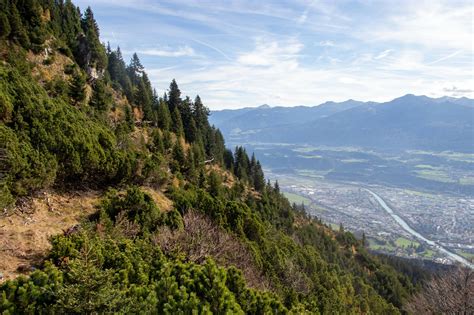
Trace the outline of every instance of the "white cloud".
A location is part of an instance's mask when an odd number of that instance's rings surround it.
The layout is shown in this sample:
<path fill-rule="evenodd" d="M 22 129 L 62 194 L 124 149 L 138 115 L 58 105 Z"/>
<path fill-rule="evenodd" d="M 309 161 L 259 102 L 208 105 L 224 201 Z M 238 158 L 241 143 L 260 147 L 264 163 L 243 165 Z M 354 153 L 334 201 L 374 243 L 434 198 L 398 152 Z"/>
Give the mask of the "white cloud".
<path fill-rule="evenodd" d="M 431 65 L 447 60 L 452 58 L 462 53 L 462 50 L 458 50 L 448 55 L 444 56 L 429 63 Z"/>
<path fill-rule="evenodd" d="M 319 44 L 319 46 L 327 47 L 331 47 L 335 46 L 335 43 L 333 41 L 329 40 L 323 40 L 325 41 L 320 41 Z"/>
<path fill-rule="evenodd" d="M 146 55 L 162 57 L 176 57 L 191 56 L 195 56 L 196 54 L 193 48 L 192 48 L 188 46 L 181 46 L 183 47 L 179 47 L 176 49 L 169 48 L 161 49 L 156 49 L 154 48 L 141 50 L 137 51 L 137 53 Z"/>
<path fill-rule="evenodd" d="M 382 59 L 388 56 L 393 50 L 392 49 L 388 49 L 383 51 L 375 57 L 373 58 L 377 60 L 379 59 Z"/>
<path fill-rule="evenodd" d="M 440 64 L 429 65 L 425 64 L 424 55 L 415 50 L 392 51 L 383 58 L 375 59 L 374 55 L 378 56 L 382 53 L 374 54 L 366 53 L 354 57 L 353 63 L 349 60 L 341 60 L 325 70 L 314 66 L 302 65 L 300 61 L 303 45 L 295 39 L 287 41 L 266 40 L 259 38 L 255 43 L 254 49 L 240 54 L 234 62 L 210 66 L 204 72 L 197 69 L 182 68 L 163 72 L 156 76 L 150 76 L 156 86 L 166 87 L 169 83 L 167 78 L 175 77 L 183 93 L 191 95 L 199 93 L 206 105 L 212 109 L 233 108 L 265 104 L 292 106 L 297 105 L 316 105 L 328 100 L 341 101 L 351 98 L 363 100 L 386 101 L 407 93 L 422 94 L 439 97 L 447 94 L 446 88 L 455 85 L 461 87 L 469 86 L 466 82 L 472 83 L 472 76 L 468 68 L 463 71 Z M 451 93 L 458 95 L 473 96 L 474 92 L 463 89 Z"/>
<path fill-rule="evenodd" d="M 300 52 L 304 47 L 302 43 L 295 39 L 292 39 L 284 41 L 267 40 L 262 38 L 257 38 L 255 48 L 253 51 L 247 53 L 243 53 L 239 55 L 237 60 L 240 64 L 248 66 L 275 66 L 282 64 L 292 65 L 293 67 L 298 65 L 297 59 Z"/>
<path fill-rule="evenodd" d="M 137 52 L 158 57 L 145 59 L 153 65 L 146 68 L 157 90 L 165 91 L 171 78 L 176 78 L 183 93 L 192 96 L 199 93 L 210 108 L 242 107 L 266 103 L 274 105 L 314 105 L 329 100 L 339 101 L 351 98 L 365 100 L 384 101 L 408 93 L 442 96 L 448 93 L 473 97 L 474 92 L 467 87 L 473 86 L 473 2 L 428 0 L 374 1 L 355 1 L 348 7 L 345 1 L 312 1 L 308 0 L 276 1 L 233 0 L 227 3 L 195 0 L 153 1 L 147 0 L 131 1 L 96 0 L 109 10 L 114 5 L 124 9 L 147 11 L 148 20 L 143 25 L 136 21 L 136 29 L 112 28 L 114 32 L 103 32 L 107 38 L 117 36 L 120 43 L 135 42 L 130 46 L 140 47 L 139 39 L 146 38 L 146 42 L 177 43 L 185 46 L 172 47 L 164 45 L 146 49 Z M 178 62 L 170 57 L 181 57 L 198 56 L 199 58 L 184 58 Z M 149 26 L 149 32 L 137 32 Z M 91 0 L 77 0 L 95 5 Z"/>
<path fill-rule="evenodd" d="M 473 38 L 473 22 L 474 7 L 471 1 L 464 3 L 448 1 L 433 1 L 421 1 L 401 2 L 406 5 L 402 7 L 400 13 L 388 17 L 384 24 L 379 27 L 372 27 L 361 34 L 361 36 L 374 40 L 381 41 L 394 41 L 406 44 L 420 45 L 427 47 L 462 49 L 472 52 Z"/>

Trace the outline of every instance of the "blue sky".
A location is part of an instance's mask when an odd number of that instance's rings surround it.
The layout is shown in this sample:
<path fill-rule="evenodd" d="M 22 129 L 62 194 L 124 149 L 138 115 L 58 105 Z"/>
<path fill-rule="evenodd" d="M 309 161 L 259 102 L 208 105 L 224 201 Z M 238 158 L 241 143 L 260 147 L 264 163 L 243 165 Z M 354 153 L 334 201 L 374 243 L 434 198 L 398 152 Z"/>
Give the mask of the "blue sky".
<path fill-rule="evenodd" d="M 90 4 L 101 29 L 101 40 L 115 47 L 119 44 L 127 62 L 133 52 L 137 52 L 149 75 L 153 85 L 162 94 L 167 88 L 171 79 L 175 78 L 183 93 L 193 97 L 198 93 L 210 109 L 237 108 L 264 104 L 289 106 L 302 105 L 316 105 L 328 100 L 341 101 L 348 99 L 386 101 L 408 93 L 428 95 L 434 97 L 447 95 L 474 97 L 474 76 L 473 1 L 404 0 L 322 1 L 296 0 L 253 1 L 241 0 L 226 1 L 192 0 L 151 1 L 78 0 L 73 2 L 83 10 Z"/>

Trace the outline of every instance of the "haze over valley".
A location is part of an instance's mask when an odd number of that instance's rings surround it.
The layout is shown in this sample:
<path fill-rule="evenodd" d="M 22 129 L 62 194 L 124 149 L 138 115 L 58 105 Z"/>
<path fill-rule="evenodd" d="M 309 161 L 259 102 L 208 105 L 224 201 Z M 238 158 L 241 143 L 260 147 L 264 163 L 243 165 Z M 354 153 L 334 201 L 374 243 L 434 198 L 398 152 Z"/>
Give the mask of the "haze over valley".
<path fill-rule="evenodd" d="M 229 145 L 243 145 L 261 160 L 271 178 L 278 181 L 291 200 L 297 203 L 304 203 L 312 214 L 337 226 L 341 223 L 347 228 L 361 235 L 365 233 L 369 240 L 370 247 L 377 251 L 408 257 L 433 259 L 442 262 L 449 262 L 452 257 L 406 231 L 403 227 L 390 217 L 364 188 L 369 188 L 378 194 L 405 220 L 408 225 L 426 237 L 471 261 L 474 256 L 474 234 L 473 230 L 474 212 L 474 100 L 465 97 L 461 98 L 446 97 L 434 98 L 409 94 L 385 103 L 365 102 L 350 100 L 341 103 L 327 102 L 317 106 L 275 107 L 264 105 L 255 108 L 215 111 L 210 115 L 210 121 L 220 128 L 229 141 Z"/>

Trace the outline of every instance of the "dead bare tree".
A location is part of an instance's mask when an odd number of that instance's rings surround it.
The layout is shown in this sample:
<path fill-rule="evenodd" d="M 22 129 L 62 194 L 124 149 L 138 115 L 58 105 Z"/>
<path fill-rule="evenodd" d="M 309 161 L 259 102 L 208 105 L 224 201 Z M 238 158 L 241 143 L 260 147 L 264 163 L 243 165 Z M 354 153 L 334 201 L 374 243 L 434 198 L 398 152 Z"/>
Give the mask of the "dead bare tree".
<path fill-rule="evenodd" d="M 160 246 L 164 252 L 174 255 L 184 255 L 188 261 L 199 263 L 203 263 L 207 257 L 212 258 L 218 263 L 225 266 L 235 266 L 241 270 L 249 286 L 261 289 L 266 289 L 269 287 L 268 283 L 255 266 L 253 257 L 247 247 L 243 244 L 235 237 L 224 231 L 219 227 L 212 223 L 210 219 L 204 215 L 190 210 L 183 216 L 184 229 L 176 230 L 172 230 L 168 228 L 162 228 L 154 237 L 154 242 Z"/>
<path fill-rule="evenodd" d="M 453 271 L 447 272 L 435 277 L 424 287 L 422 291 L 413 297 L 404 308 L 410 313 L 417 314 L 474 314 L 474 270 L 462 267 L 458 267 Z"/>

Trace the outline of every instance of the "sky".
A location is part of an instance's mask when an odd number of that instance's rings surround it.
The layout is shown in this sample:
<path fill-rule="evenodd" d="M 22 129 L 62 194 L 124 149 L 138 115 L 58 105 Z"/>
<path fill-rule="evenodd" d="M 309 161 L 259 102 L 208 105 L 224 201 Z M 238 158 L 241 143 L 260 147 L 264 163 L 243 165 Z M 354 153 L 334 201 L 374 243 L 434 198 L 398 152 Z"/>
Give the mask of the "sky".
<path fill-rule="evenodd" d="M 474 1 L 402 0 L 315 1 L 307 0 L 263 0 L 259 1 L 237 0 L 226 1 L 194 0 L 147 1 L 143 0 L 78 0 L 73 2 L 83 10 L 90 5 L 99 24 L 101 40 L 120 47 L 127 62 L 136 51 L 159 95 L 168 89 L 170 81 L 175 78 L 183 94 L 193 97 L 198 94 L 210 109 L 219 109 L 249 107 L 265 104 L 276 106 L 317 105 L 326 101 L 343 101 L 349 99 L 384 102 L 409 93 L 433 97 L 448 96 L 474 98 L 474 36 L 473 31 Z"/>

